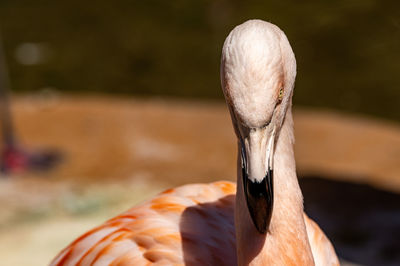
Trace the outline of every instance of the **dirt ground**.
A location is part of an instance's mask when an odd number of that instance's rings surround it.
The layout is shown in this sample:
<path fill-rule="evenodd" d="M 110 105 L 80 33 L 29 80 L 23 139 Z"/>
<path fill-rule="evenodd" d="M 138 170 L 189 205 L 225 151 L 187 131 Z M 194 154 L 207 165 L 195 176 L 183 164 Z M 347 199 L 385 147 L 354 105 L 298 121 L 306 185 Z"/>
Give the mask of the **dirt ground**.
<path fill-rule="evenodd" d="M 234 136 L 228 112 L 223 103 L 174 100 L 95 97 L 79 97 L 50 95 L 45 97 L 25 96 L 14 99 L 13 112 L 20 143 L 28 150 L 52 149 L 61 153 L 62 159 L 57 167 L 48 172 L 18 173 L 0 178 L 0 201 L 2 208 L 0 215 L 0 259 L 4 265 L 44 265 L 55 255 L 58 250 L 89 228 L 167 187 L 196 182 L 206 182 L 223 179 L 235 180 L 236 149 Z M 296 159 L 299 176 L 317 175 L 370 184 L 400 193 L 400 126 L 389 122 L 319 110 L 311 110 L 295 108 Z"/>

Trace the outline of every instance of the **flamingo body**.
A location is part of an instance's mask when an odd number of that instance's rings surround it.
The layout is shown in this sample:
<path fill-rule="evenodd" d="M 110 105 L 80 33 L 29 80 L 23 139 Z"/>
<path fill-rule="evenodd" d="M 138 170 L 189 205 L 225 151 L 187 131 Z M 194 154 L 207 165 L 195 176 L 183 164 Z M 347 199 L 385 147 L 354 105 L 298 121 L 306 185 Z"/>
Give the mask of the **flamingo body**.
<path fill-rule="evenodd" d="M 285 35 L 276 25 L 260 20 L 250 20 L 234 28 L 225 41 L 221 61 L 221 78 L 223 91 L 227 102 L 238 142 L 237 186 L 229 182 L 187 185 L 166 191 L 139 206 L 133 208 L 80 237 L 64 250 L 53 260 L 52 265 L 145 265 L 153 263 L 159 265 L 317 265 L 325 266 L 339 264 L 333 247 L 319 227 L 304 214 L 302 194 L 298 183 L 295 165 L 293 123 L 291 108 L 296 70 L 296 63 L 294 54 Z"/>
<path fill-rule="evenodd" d="M 84 234 L 59 253 L 57 257 L 52 261 L 51 265 L 147 265 L 153 263 L 163 265 L 236 265 L 236 251 L 234 217 L 234 211 L 236 184 L 229 182 L 221 181 L 208 184 L 192 184 L 166 190 L 152 199 L 132 208 Z M 304 214 L 305 223 L 316 265 L 338 265 L 334 249 L 318 225 Z"/>
<path fill-rule="evenodd" d="M 121 214 L 109 220 L 102 225 L 86 233 L 74 241 L 55 258 L 50 265 L 146 265 L 153 263 L 167 265 L 179 264 L 196 265 L 236 265 L 235 233 L 233 213 L 234 209 L 234 202 L 235 184 L 228 182 L 216 182 L 209 184 L 192 184 L 166 190 L 152 199 Z"/>

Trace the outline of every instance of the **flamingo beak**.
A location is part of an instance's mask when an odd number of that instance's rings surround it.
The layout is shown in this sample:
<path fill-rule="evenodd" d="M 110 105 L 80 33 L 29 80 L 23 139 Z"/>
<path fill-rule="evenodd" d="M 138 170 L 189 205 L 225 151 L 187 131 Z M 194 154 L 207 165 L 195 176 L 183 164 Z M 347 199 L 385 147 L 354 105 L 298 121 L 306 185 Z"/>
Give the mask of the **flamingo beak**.
<path fill-rule="evenodd" d="M 260 132 L 250 133 L 247 142 L 241 140 L 242 170 L 242 176 L 244 192 L 250 216 L 257 230 L 261 234 L 265 234 L 268 230 L 272 214 L 274 197 L 273 192 L 273 168 L 272 164 L 273 160 L 273 150 L 275 135 L 273 130 L 266 139 L 260 136 L 267 130 L 263 129 L 256 129 L 256 131 L 262 131 Z"/>

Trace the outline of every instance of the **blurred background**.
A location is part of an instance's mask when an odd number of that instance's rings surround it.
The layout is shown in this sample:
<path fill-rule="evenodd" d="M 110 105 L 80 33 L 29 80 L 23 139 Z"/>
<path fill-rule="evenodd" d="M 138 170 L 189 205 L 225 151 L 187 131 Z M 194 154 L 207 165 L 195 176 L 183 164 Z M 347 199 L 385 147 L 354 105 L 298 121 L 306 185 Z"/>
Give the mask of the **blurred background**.
<path fill-rule="evenodd" d="M 0 258 L 4 265 L 45 265 L 62 248 L 91 227 L 168 187 L 189 183 L 225 179 L 235 181 L 235 139 L 220 87 L 219 74 L 220 53 L 225 38 L 232 28 L 250 18 L 264 19 L 278 25 L 286 34 L 296 55 L 298 70 L 294 100 L 297 168 L 304 194 L 306 210 L 326 232 L 343 261 L 360 265 L 400 265 L 400 259 L 400 56 L 400 2 L 393 0 L 288 1 L 179 1 L 81 1 L 20 1 L 2 0 L 0 4 L 0 31 L 4 57 L 1 66 L 1 147 L 0 202 Z"/>

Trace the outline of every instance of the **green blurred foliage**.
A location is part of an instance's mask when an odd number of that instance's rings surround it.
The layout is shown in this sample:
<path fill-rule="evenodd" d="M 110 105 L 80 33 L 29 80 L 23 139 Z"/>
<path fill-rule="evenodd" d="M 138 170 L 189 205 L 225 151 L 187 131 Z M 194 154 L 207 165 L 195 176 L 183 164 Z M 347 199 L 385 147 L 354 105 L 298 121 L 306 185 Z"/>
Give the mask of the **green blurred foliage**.
<path fill-rule="evenodd" d="M 211 0 L 199 1 L 169 0 L 130 1 L 126 0 L 106 1 L 102 0 L 94 1 L 61 0 L 57 1 L 1 0 L 0 5 L 0 20 L 14 91 L 37 91 L 44 87 L 53 87 L 61 91 L 98 92 L 144 95 L 156 95 L 190 97 L 222 98 L 219 83 L 219 67 L 220 53 L 224 39 L 233 27 L 250 18 L 258 18 L 271 21 L 285 31 L 295 52 L 298 64 L 298 75 L 295 96 L 295 104 L 337 109 L 380 116 L 400 121 L 400 2 L 396 0 L 376 0 L 296 1 L 292 0 L 260 1 L 245 1 Z M 47 57 L 41 64 L 23 65 L 15 59 L 16 50 L 22 43 L 39 43 L 46 47 Z"/>

